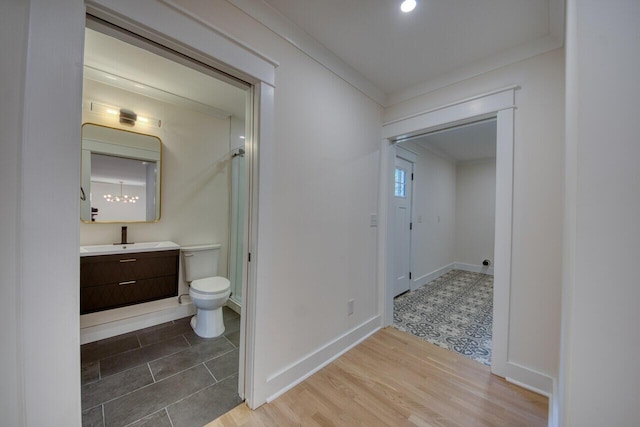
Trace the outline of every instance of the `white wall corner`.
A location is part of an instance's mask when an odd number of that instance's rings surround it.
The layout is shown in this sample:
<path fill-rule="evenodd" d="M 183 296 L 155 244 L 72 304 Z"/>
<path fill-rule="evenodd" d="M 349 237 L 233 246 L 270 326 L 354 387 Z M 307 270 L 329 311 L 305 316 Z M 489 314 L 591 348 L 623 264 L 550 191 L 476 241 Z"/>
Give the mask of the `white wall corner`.
<path fill-rule="evenodd" d="M 534 392 L 545 396 L 549 398 L 551 405 L 551 401 L 554 385 L 554 379 L 551 377 L 545 374 L 526 367 L 511 361 L 508 361 L 505 368 L 505 379 L 510 382 Z"/>
<path fill-rule="evenodd" d="M 481 273 L 485 274 L 494 275 L 494 268 L 486 266 L 463 263 L 454 262 L 454 268 L 460 270 L 472 272 L 477 273 Z"/>
<path fill-rule="evenodd" d="M 417 278 L 412 281 L 411 286 L 411 292 L 423 286 L 452 270 L 455 268 L 455 263 L 450 264 L 445 266 Z"/>
<path fill-rule="evenodd" d="M 233 5 L 262 24 L 273 32 L 308 56 L 383 107 L 387 105 L 387 94 L 381 90 L 357 71 L 343 61 L 336 55 L 286 17 L 262 0 L 227 0 Z"/>
<path fill-rule="evenodd" d="M 563 47 L 565 39 L 565 32 L 566 0 L 549 0 L 549 33 L 555 42 L 557 48 Z"/>
<path fill-rule="evenodd" d="M 267 377 L 267 386 L 269 390 L 266 401 L 270 402 L 306 379 L 360 343 L 380 329 L 381 316 L 376 315 L 313 352 L 303 357 L 297 361 L 277 372 Z"/>

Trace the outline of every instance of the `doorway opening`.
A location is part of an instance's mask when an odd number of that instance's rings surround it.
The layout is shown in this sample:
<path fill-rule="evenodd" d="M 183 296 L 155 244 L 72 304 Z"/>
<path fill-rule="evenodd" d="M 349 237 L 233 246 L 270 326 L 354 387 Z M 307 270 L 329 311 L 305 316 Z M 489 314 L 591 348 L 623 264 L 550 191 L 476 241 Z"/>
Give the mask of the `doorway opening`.
<path fill-rule="evenodd" d="M 214 338 L 203 338 L 195 333 L 191 320 L 197 309 L 190 299 L 179 251 L 172 246 L 175 268 L 167 273 L 163 265 L 146 271 L 143 280 L 120 280 L 108 289 L 109 283 L 89 284 L 95 298 L 105 300 L 104 293 L 117 294 L 126 288 L 128 296 L 111 298 L 114 303 L 86 312 L 81 317 L 82 422 L 110 425 L 124 425 L 140 421 L 156 424 L 171 420 L 172 425 L 204 424 L 241 403 L 246 393 L 245 378 L 246 355 L 243 340 L 247 312 L 240 297 L 247 294 L 251 185 L 252 145 L 252 85 L 93 17 L 89 16 L 86 29 L 83 93 L 83 123 L 94 123 L 114 134 L 137 138 L 150 136 L 161 143 L 157 161 L 152 166 L 156 192 L 148 197 L 158 214 L 150 220 L 128 220 L 128 216 L 105 218 L 105 210 L 95 207 L 104 186 L 115 180 L 131 195 L 140 181 L 113 161 L 95 175 L 91 164 L 83 164 L 83 175 L 87 176 L 86 201 L 92 217 L 80 224 L 81 245 L 86 247 L 121 242 L 174 242 L 179 247 L 214 244 L 218 247 L 217 275 L 230 278 L 235 303 L 223 308 L 224 333 Z M 120 140 L 99 141 L 110 158 L 150 164 L 140 153 L 146 151 L 146 146 L 126 147 Z M 141 296 L 137 286 L 145 281 L 174 283 L 171 295 Z M 117 210 L 125 213 L 137 204 L 122 203 Z M 93 136 L 86 149 L 96 144 Z"/>
<path fill-rule="evenodd" d="M 404 139 L 396 144 L 396 165 L 400 156 L 406 157 L 409 152 L 413 160 L 413 202 L 406 233 L 402 234 L 397 226 L 393 239 L 402 241 L 393 245 L 398 248 L 409 248 L 409 254 L 395 250 L 396 267 L 403 262 L 409 264 L 409 282 L 400 291 L 410 291 L 400 296 L 397 288 L 394 300 L 394 327 L 402 331 L 486 365 L 491 366 L 493 302 L 493 277 L 496 170 L 496 119 L 494 117 Z M 394 200 L 398 206 L 397 191 L 394 187 Z M 396 221 L 403 217 L 395 210 Z"/>
<path fill-rule="evenodd" d="M 386 224 L 379 230 L 380 254 L 380 298 L 383 315 L 383 326 L 390 326 L 393 322 L 393 293 L 395 249 L 392 243 L 395 220 L 391 192 L 397 143 L 416 136 L 488 119 L 495 118 L 496 133 L 495 236 L 493 267 L 494 267 L 492 345 L 491 372 L 505 378 L 510 370 L 517 370 L 518 366 L 508 361 L 509 337 L 511 272 L 512 224 L 513 211 L 514 127 L 515 92 L 518 86 L 511 86 L 455 102 L 420 113 L 388 122 L 383 125 L 383 139 L 381 143 L 380 204 L 379 208 L 381 224 Z"/>

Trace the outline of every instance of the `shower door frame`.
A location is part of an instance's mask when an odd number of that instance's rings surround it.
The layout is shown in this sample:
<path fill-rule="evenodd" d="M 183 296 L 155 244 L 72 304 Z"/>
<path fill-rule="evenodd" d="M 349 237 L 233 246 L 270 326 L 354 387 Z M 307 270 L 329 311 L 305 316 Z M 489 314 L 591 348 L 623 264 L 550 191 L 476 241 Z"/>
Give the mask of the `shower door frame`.
<path fill-rule="evenodd" d="M 246 243 L 247 223 L 246 217 L 248 200 L 247 198 L 248 176 L 245 159 L 244 144 L 242 148 L 238 147 L 231 150 L 230 171 L 230 194 L 229 221 L 230 225 L 229 240 L 228 273 L 228 277 L 231 282 L 231 294 L 227 305 L 231 304 L 231 308 L 235 311 L 241 309 L 244 280 L 246 276 L 244 255 Z M 249 105 L 251 97 L 248 93 L 245 105 Z M 238 285 L 240 289 L 240 299 L 236 299 L 238 292 Z M 246 121 L 244 135 L 248 134 Z"/>

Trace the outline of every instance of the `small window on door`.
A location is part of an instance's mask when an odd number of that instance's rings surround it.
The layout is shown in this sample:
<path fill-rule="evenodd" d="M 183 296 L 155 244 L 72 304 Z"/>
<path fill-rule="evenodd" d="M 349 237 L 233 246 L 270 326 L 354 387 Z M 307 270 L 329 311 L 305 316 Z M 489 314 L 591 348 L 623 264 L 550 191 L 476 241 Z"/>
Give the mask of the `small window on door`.
<path fill-rule="evenodd" d="M 395 168 L 395 191 L 394 193 L 395 197 L 406 198 L 406 171 L 401 168 Z"/>

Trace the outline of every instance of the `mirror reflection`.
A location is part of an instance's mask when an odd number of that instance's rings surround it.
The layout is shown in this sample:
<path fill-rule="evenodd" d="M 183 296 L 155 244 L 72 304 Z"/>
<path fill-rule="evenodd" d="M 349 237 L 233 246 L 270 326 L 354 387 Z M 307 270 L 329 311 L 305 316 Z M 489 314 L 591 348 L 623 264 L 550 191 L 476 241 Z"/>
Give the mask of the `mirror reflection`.
<path fill-rule="evenodd" d="M 81 221 L 93 223 L 116 222 L 154 222 L 160 219 L 160 199 L 161 141 L 158 137 L 92 124 L 84 124 L 82 131 L 82 177 L 81 200 Z"/>

